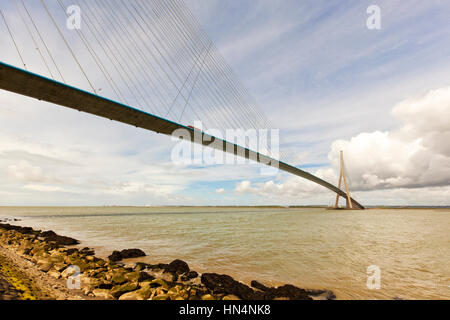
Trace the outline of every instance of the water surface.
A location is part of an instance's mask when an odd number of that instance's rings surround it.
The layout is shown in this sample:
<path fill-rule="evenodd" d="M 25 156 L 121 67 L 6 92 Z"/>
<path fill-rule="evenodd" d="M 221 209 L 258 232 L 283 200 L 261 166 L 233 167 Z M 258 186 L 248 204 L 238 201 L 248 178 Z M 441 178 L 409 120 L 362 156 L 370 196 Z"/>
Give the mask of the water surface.
<path fill-rule="evenodd" d="M 270 285 L 289 283 L 302 287 L 332 289 L 340 299 L 450 299 L 450 210 L 438 209 L 376 209 L 361 211 L 340 211 L 320 209 L 255 208 L 117 207 L 19 207 L 0 207 L 0 217 L 19 217 L 23 219 L 19 224 L 40 229 L 51 229 L 60 234 L 74 237 L 82 241 L 82 246 L 94 247 L 100 256 L 106 256 L 116 249 L 142 248 L 149 256 L 138 260 L 150 262 L 169 262 L 176 258 L 184 260 L 194 269 L 200 272 L 216 272 L 228 274 L 247 283 L 254 279 Z M 381 273 L 381 290 L 371 290 L 367 288 L 367 268 L 371 265 L 379 266 Z"/>

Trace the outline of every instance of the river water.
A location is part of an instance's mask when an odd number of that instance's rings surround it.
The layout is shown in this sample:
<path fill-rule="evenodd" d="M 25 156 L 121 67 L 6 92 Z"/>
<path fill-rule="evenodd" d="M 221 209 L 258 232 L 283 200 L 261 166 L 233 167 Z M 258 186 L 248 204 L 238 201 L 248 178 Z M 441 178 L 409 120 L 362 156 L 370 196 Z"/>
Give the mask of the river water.
<path fill-rule="evenodd" d="M 323 288 L 333 290 L 339 299 L 450 299 L 450 209 L 373 209 L 362 211 L 352 211 L 319 209 L 275 208 L 141 207 L 0 207 L 0 217 L 18 217 L 23 220 L 15 223 L 44 230 L 51 229 L 60 234 L 74 237 L 82 241 L 81 245 L 95 248 L 98 256 L 106 256 L 116 249 L 139 248 L 145 251 L 148 256 L 137 260 L 151 263 L 168 262 L 174 259 L 183 259 L 197 272 L 215 272 L 228 274 L 246 283 L 255 280 L 271 285 L 289 283 L 306 288 Z M 374 288 L 376 283 L 381 284 L 379 289 Z"/>

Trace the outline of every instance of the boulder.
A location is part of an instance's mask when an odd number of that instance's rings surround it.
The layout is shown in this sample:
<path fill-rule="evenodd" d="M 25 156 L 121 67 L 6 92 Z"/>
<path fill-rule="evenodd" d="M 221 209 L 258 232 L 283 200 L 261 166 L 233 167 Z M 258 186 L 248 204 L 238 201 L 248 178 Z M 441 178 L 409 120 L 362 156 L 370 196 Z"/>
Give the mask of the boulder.
<path fill-rule="evenodd" d="M 312 300 L 312 299 L 309 295 L 310 293 L 306 290 L 299 288 L 289 284 L 274 288 L 270 288 L 264 292 L 264 298 L 267 300 L 273 300 L 276 298 L 280 298 L 285 297 L 290 299 L 291 300 Z"/>
<path fill-rule="evenodd" d="M 105 299 L 113 299 L 115 298 L 111 295 L 110 290 L 104 289 L 94 289 L 92 292 L 92 294 L 96 297 L 102 298 Z"/>
<path fill-rule="evenodd" d="M 142 272 L 139 272 L 138 282 L 141 282 L 149 280 L 154 280 L 155 278 L 153 276 L 146 272 L 140 271 Z"/>
<path fill-rule="evenodd" d="M 140 257 L 145 256 L 146 256 L 145 252 L 144 252 L 140 249 L 125 249 L 121 251 L 113 251 L 113 253 L 107 258 L 111 261 L 119 261 L 123 259 Z"/>
<path fill-rule="evenodd" d="M 238 297 L 234 295 L 227 295 L 223 297 L 222 300 L 226 300 L 231 301 L 240 300 L 239 297 Z"/>
<path fill-rule="evenodd" d="M 44 271 L 42 272 L 47 272 L 51 270 L 53 266 L 53 263 L 51 262 L 45 262 L 47 263 L 39 264 L 38 265 L 39 270 Z"/>
<path fill-rule="evenodd" d="M 129 258 L 133 258 L 146 256 L 145 252 L 144 252 L 140 249 L 124 249 L 126 250 L 122 250 L 121 253 L 123 259 Z"/>
<path fill-rule="evenodd" d="M 173 261 L 172 261 L 165 269 L 166 272 L 170 272 L 175 273 L 180 275 L 181 274 L 187 273 L 191 270 L 190 269 L 187 263 L 181 260 L 177 259 Z"/>
<path fill-rule="evenodd" d="M 50 241 L 54 242 L 59 245 L 75 245 L 80 243 L 79 241 L 73 238 L 58 235 L 53 231 L 49 231 L 41 232 L 40 235 L 42 238 L 43 236 L 46 241 Z"/>
<path fill-rule="evenodd" d="M 118 251 L 113 251 L 111 255 L 107 258 L 111 261 L 118 261 L 122 260 L 122 256 L 120 252 Z"/>
<path fill-rule="evenodd" d="M 65 249 L 64 251 L 67 255 L 71 255 L 75 253 L 78 253 L 79 250 L 76 248 L 68 248 L 70 249 Z"/>
<path fill-rule="evenodd" d="M 259 300 L 263 298 L 262 293 L 256 292 L 252 289 L 246 285 L 233 279 L 233 278 L 227 275 L 221 275 L 214 273 L 204 273 L 201 277 L 201 281 L 205 286 L 207 288 L 218 294 L 230 294 L 235 295 L 240 298 L 246 300 Z"/>
<path fill-rule="evenodd" d="M 147 286 L 138 290 L 126 293 L 120 296 L 119 300 L 148 300 L 155 290 L 156 289 L 153 289 L 148 286 Z"/>
<path fill-rule="evenodd" d="M 91 249 L 87 247 L 83 248 L 81 251 L 80 249 L 80 253 L 81 253 L 87 256 L 94 256 L 95 254 L 95 250 L 93 249 Z"/>
<path fill-rule="evenodd" d="M 51 270 L 47 272 L 47 274 L 57 279 L 59 279 L 61 277 L 61 273 L 55 270 Z"/>
<path fill-rule="evenodd" d="M 99 289 L 111 289 L 113 288 L 113 284 L 112 283 L 108 283 L 102 282 L 104 283 L 100 283 L 98 286 Z"/>
<path fill-rule="evenodd" d="M 262 291 L 266 291 L 269 290 L 269 287 L 266 286 L 255 280 L 253 280 L 250 285 L 254 288 Z"/>
<path fill-rule="evenodd" d="M 124 294 L 120 296 L 118 300 L 146 300 L 142 298 L 137 291 L 133 291 Z"/>
<path fill-rule="evenodd" d="M 114 298 L 118 298 L 122 295 L 129 292 L 139 289 L 139 285 L 136 283 L 132 283 L 128 282 L 130 283 L 125 283 L 125 284 L 113 287 L 110 293 Z"/>
<path fill-rule="evenodd" d="M 138 280 L 140 276 L 139 272 L 129 272 L 125 274 L 125 277 L 128 281 L 133 282 L 138 282 Z"/>
<path fill-rule="evenodd" d="M 124 273 L 119 273 L 121 272 L 117 273 L 116 273 L 112 276 L 111 281 L 112 283 L 120 285 L 121 284 L 125 283 L 127 280 Z"/>
<path fill-rule="evenodd" d="M 150 269 L 151 265 L 146 263 L 141 262 L 137 262 L 134 267 L 134 271 L 142 271 L 146 269 Z"/>
<path fill-rule="evenodd" d="M 170 297 L 166 294 L 162 294 L 155 296 L 152 298 L 150 299 L 153 300 L 168 300 Z"/>
<path fill-rule="evenodd" d="M 161 279 L 154 279 L 154 280 L 150 282 L 150 287 L 156 288 L 157 287 L 161 287 L 165 289 L 168 289 L 169 287 L 165 281 Z"/>
<path fill-rule="evenodd" d="M 194 279 L 198 277 L 198 273 L 195 271 L 189 271 L 188 273 L 184 274 L 180 277 L 181 281 L 188 281 L 192 279 Z"/>

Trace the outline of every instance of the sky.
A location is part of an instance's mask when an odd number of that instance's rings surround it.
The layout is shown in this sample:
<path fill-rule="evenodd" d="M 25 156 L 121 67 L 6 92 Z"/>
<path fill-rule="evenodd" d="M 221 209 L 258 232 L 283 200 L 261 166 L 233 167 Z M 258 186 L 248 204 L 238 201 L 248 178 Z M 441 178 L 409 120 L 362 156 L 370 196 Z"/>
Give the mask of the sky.
<path fill-rule="evenodd" d="M 343 1 L 257 0 L 248 1 L 186 0 L 187 4 L 236 74 L 280 133 L 283 150 L 289 151 L 289 162 L 337 185 L 339 169 L 339 151 L 343 150 L 352 196 L 364 205 L 450 205 L 450 58 L 450 3 L 443 1 Z M 171 153 L 176 143 L 168 137 L 0 90 L 0 205 L 310 205 L 331 205 L 336 199 L 331 192 L 306 180 L 281 172 L 272 176 L 262 175 L 260 166 L 255 164 L 213 165 L 180 165 L 172 162 Z M 11 1 L 0 4 L 20 48 L 24 48 L 24 60 L 33 72 L 45 75 L 45 69 Z M 0 61 L 22 67 L 2 20 L 0 26 Z M 69 84 L 85 88 L 86 84 L 70 56 L 61 51 L 60 61 L 64 61 Z M 368 29 L 366 22 L 370 15 L 366 10 L 371 4 L 380 7 L 381 29 Z M 49 47 L 62 48 L 61 40 L 53 29 L 45 32 Z M 28 1 L 31 7 L 37 3 Z"/>

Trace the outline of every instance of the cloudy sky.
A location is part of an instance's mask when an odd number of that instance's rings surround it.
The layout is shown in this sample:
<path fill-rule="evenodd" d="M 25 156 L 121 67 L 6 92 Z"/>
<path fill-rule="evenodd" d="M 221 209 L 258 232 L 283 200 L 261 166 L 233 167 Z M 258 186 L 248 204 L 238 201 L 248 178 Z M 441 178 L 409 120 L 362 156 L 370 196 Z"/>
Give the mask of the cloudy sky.
<path fill-rule="evenodd" d="M 321 1 L 279 0 L 185 0 L 228 62 L 276 128 L 280 128 L 283 150 L 288 150 L 293 164 L 337 184 L 339 165 L 339 151 L 343 150 L 354 197 L 365 205 L 450 205 L 450 31 L 450 4 L 444 1 Z M 167 137 L 0 90 L 0 205 L 178 205 L 332 204 L 334 196 L 328 190 L 296 177 L 282 173 L 272 176 L 261 175 L 259 165 L 184 166 L 173 164 L 170 155 L 175 143 Z M 31 71 L 44 74 L 45 70 L 12 4 L 5 1 L 1 5 L 20 48 L 28 48 L 23 55 Z M 0 60 L 17 66 L 21 64 L 3 21 L 0 25 Z M 381 30 L 369 30 L 366 25 L 368 5 L 377 4 L 381 10 Z M 71 84 L 83 87 L 82 78 L 68 66 Z M 49 31 L 48 46 L 61 40 L 56 35 L 52 38 Z"/>

